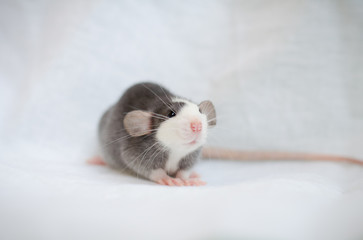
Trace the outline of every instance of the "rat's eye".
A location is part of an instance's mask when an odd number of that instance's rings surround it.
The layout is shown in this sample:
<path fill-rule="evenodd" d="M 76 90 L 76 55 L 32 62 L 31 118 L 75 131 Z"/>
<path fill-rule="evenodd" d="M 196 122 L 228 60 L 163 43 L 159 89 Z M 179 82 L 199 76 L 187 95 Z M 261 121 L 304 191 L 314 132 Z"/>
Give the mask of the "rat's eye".
<path fill-rule="evenodd" d="M 174 111 L 170 111 L 168 115 L 169 118 L 171 118 L 177 115 L 176 114 Z"/>
<path fill-rule="evenodd" d="M 201 109 L 199 107 L 199 112 L 202 113 Z"/>

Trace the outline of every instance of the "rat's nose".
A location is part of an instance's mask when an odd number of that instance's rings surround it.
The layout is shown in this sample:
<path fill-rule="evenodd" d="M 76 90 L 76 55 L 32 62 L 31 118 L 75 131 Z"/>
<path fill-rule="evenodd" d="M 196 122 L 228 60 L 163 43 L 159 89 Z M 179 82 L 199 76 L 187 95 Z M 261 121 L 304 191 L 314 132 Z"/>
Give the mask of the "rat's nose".
<path fill-rule="evenodd" d="M 200 132 L 202 129 L 202 123 L 198 120 L 194 120 L 196 121 L 192 121 L 190 124 L 190 125 L 192 132 Z"/>

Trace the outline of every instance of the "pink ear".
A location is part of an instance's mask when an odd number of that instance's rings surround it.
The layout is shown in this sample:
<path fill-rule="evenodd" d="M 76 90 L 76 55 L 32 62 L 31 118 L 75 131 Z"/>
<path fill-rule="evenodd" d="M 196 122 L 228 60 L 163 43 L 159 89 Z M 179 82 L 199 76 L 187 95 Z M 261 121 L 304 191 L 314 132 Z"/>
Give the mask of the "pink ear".
<path fill-rule="evenodd" d="M 151 133 L 151 113 L 144 111 L 138 110 L 128 112 L 123 121 L 125 129 L 130 135 L 134 137 L 141 136 Z"/>
<path fill-rule="evenodd" d="M 216 120 L 216 113 L 215 108 L 212 102 L 208 100 L 204 101 L 202 101 L 199 105 L 199 106 L 201 113 L 206 115 L 207 117 L 209 127 L 210 126 L 215 126 L 217 121 Z"/>

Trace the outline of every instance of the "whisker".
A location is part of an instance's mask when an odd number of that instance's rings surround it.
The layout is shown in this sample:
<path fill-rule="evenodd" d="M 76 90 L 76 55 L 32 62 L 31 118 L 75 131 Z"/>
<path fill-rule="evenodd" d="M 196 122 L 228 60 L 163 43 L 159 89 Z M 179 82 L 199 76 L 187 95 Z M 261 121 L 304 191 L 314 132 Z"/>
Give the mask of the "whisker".
<path fill-rule="evenodd" d="M 228 117 L 228 115 L 223 115 L 221 116 L 217 116 L 214 118 L 212 119 L 218 119 L 216 120 L 222 119 Z"/>
<path fill-rule="evenodd" d="M 102 145 L 102 147 L 106 147 L 110 145 L 119 141 L 128 139 L 134 137 L 130 135 L 129 135 L 126 130 L 127 129 L 122 129 L 124 130 L 121 130 L 117 133 L 121 133 L 125 131 L 128 134 L 125 136 L 123 136 L 110 141 L 111 142 L 108 142 Z M 158 128 L 152 128 L 154 129 L 150 129 L 148 132 L 154 133 L 158 131 Z M 179 128 L 168 127 L 169 130 L 179 130 Z M 139 127 L 137 126 L 133 127 L 129 129 L 136 129 Z M 154 127 L 157 125 L 152 125 L 150 126 Z M 147 136 L 146 134 L 145 138 Z"/>
<path fill-rule="evenodd" d="M 112 140 L 111 141 L 106 143 L 103 145 L 102 146 L 102 147 L 106 147 L 113 143 L 117 142 L 124 139 L 130 138 L 133 137 L 128 135 L 126 136 L 125 136 Z"/>
<path fill-rule="evenodd" d="M 213 112 L 213 109 L 212 109 L 206 114 L 207 118 L 210 114 L 211 113 Z"/>
<path fill-rule="evenodd" d="M 166 120 L 169 118 L 165 116 L 157 113 L 148 111 L 149 112 L 153 115 L 151 116 L 155 118 L 160 117 L 159 119 Z M 135 109 L 136 110 L 144 111 L 144 110 L 136 108 L 136 107 L 129 105 L 131 107 Z M 126 114 L 129 112 L 124 112 L 124 114 Z"/>
<path fill-rule="evenodd" d="M 169 96 L 167 96 L 166 92 L 164 90 L 161 86 L 160 84 L 159 86 L 160 88 L 164 94 L 167 99 L 171 102 L 173 102 L 172 99 L 169 98 Z M 170 105 L 169 105 L 170 107 L 172 106 Z"/>
<path fill-rule="evenodd" d="M 102 147 L 106 147 L 113 143 L 118 142 L 118 141 L 134 137 L 130 135 L 126 135 L 128 136 L 125 136 L 118 138 L 115 139 L 110 141 L 111 142 L 108 142 L 103 145 L 102 146 Z M 149 130 L 149 132 L 155 132 L 159 130 L 157 129 L 153 129 Z M 139 127 L 134 127 L 137 128 Z M 132 129 L 134 129 L 133 127 Z M 126 131 L 125 129 L 124 131 Z"/>
<path fill-rule="evenodd" d="M 208 123 L 212 121 L 217 120 L 217 118 L 213 118 L 207 121 Z"/>
<path fill-rule="evenodd" d="M 144 84 L 142 84 L 143 86 L 151 92 L 157 97 L 159 97 L 157 98 L 161 100 L 159 101 L 162 101 L 171 111 L 175 112 L 175 110 L 174 110 L 169 106 L 167 105 L 165 101 L 160 98 L 162 97 L 160 97 L 153 91 Z"/>
<path fill-rule="evenodd" d="M 146 153 L 151 150 L 157 143 L 156 141 L 154 144 L 153 144 L 149 147 L 145 149 L 142 153 L 137 156 L 130 162 L 126 164 L 129 168 L 134 169 L 135 172 L 137 173 L 137 178 L 138 176 L 139 172 L 138 174 L 137 169 L 135 169 L 130 165 L 132 164 L 139 159 L 140 156 L 148 154 Z"/>
<path fill-rule="evenodd" d="M 160 156 L 158 155 L 163 152 L 166 148 L 162 146 L 160 148 L 159 146 L 161 145 L 156 145 L 158 146 L 154 146 L 157 148 L 154 153 L 150 156 L 150 159 L 144 167 L 145 170 L 154 163 L 156 158 Z"/>
<path fill-rule="evenodd" d="M 137 174 L 137 178 L 138 176 L 138 175 L 140 171 L 139 172 L 142 163 L 147 153 L 157 144 L 159 143 L 157 142 L 156 142 L 152 145 L 153 146 L 149 148 L 149 150 L 144 153 L 141 160 L 139 162 L 139 166 L 136 172 Z"/>

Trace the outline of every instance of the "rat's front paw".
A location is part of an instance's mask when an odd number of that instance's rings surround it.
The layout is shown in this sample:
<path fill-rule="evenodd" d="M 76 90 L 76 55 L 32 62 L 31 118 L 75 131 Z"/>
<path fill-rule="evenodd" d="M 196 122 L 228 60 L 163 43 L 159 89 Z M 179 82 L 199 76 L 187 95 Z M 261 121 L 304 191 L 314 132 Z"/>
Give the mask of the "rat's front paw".
<path fill-rule="evenodd" d="M 176 173 L 176 178 L 180 178 L 184 183 L 184 186 L 199 186 L 206 185 L 206 182 L 205 182 L 200 179 L 200 175 L 193 171 L 193 172 L 183 170 L 179 170 L 177 174 Z"/>
<path fill-rule="evenodd" d="M 162 185 L 175 186 L 202 186 L 207 184 L 199 178 L 181 179 L 179 178 L 174 178 L 167 176 L 169 177 L 167 177 L 160 179 L 157 181 L 156 182 Z"/>
<path fill-rule="evenodd" d="M 176 178 L 171 177 L 162 169 L 158 169 L 152 171 L 149 177 L 150 179 L 151 180 L 157 183 L 162 185 L 173 186 L 199 186 L 206 185 L 206 183 L 199 178 L 199 175 L 194 172 L 190 173 L 182 170 L 178 171 Z"/>
<path fill-rule="evenodd" d="M 181 179 L 177 178 L 173 178 L 168 175 L 167 174 L 163 169 L 157 169 L 152 171 L 149 177 L 149 179 L 157 183 L 162 185 L 175 186 L 183 186 L 184 184 L 184 183 Z"/>
<path fill-rule="evenodd" d="M 159 183 L 157 184 L 172 186 L 184 186 L 184 184 L 183 180 L 177 178 L 173 178 L 168 176 L 163 178 L 162 178 L 155 182 Z"/>
<path fill-rule="evenodd" d="M 205 182 L 198 178 L 188 178 L 190 179 L 182 180 L 184 182 L 184 186 L 201 186 L 206 185 L 206 182 Z"/>

